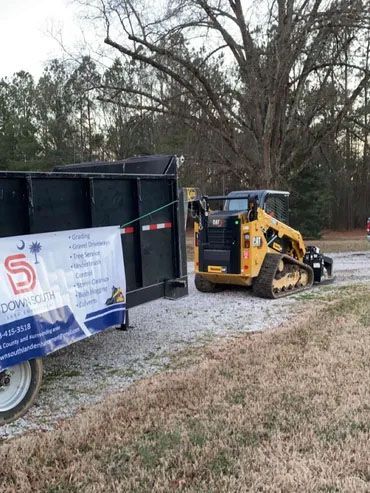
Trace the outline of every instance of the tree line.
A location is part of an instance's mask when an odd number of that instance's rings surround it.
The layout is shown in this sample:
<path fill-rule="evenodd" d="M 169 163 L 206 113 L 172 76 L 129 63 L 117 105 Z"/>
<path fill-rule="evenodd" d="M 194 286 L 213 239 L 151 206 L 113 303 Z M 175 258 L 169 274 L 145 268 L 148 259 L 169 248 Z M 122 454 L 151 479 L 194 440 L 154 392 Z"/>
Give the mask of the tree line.
<path fill-rule="evenodd" d="M 365 0 L 269 0 L 256 8 L 254 2 L 235 0 L 180 0 L 159 4 L 157 10 L 146 0 L 101 0 L 87 2 L 87 15 L 105 29 L 105 43 L 116 58 L 106 68 L 86 55 L 73 64 L 54 59 L 36 82 L 30 74 L 22 72 L 0 81 L 0 164 L 3 169 L 46 169 L 56 164 L 95 160 L 119 159 L 133 154 L 167 152 L 186 156 L 180 172 L 181 184 L 199 186 L 205 193 L 225 193 L 234 189 L 257 188 L 277 188 L 290 190 L 292 194 L 292 222 L 307 234 L 316 235 L 323 228 L 343 229 L 364 226 L 365 216 L 370 215 L 369 159 L 369 96 L 370 14 Z"/>

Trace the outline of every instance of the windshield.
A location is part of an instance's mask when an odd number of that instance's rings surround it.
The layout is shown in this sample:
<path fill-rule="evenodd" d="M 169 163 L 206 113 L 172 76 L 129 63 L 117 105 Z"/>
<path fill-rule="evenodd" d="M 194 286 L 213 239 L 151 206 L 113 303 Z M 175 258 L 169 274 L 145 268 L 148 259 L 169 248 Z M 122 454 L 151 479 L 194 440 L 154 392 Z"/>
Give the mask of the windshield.
<path fill-rule="evenodd" d="M 225 206 L 225 210 L 230 211 L 247 211 L 248 209 L 248 200 L 246 199 L 234 199 L 232 200 L 227 200 Z"/>

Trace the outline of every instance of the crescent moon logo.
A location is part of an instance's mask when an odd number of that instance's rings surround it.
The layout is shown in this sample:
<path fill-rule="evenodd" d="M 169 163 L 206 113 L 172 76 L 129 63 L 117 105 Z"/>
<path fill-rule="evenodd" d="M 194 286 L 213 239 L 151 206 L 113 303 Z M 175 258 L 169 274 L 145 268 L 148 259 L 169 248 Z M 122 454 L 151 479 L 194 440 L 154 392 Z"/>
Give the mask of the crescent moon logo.
<path fill-rule="evenodd" d="M 25 243 L 22 239 L 20 245 L 17 245 L 17 249 L 19 250 L 23 250 L 25 247 Z"/>

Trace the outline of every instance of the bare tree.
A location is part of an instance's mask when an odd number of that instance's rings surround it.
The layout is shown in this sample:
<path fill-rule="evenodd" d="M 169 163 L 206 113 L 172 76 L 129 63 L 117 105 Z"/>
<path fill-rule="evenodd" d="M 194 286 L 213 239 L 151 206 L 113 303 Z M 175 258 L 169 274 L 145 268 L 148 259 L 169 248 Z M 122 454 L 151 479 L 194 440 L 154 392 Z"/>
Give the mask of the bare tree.
<path fill-rule="evenodd" d="M 363 0 L 271 0 L 264 9 L 263 4 L 258 6 L 262 14 L 250 4 L 237 0 L 181 0 L 155 5 L 144 0 L 100 0 L 93 4 L 105 22 L 106 30 L 105 43 L 139 66 L 143 73 L 151 73 L 152 81 L 150 88 L 143 86 L 139 78 L 136 83 L 117 87 L 102 86 L 104 98 L 113 102 L 122 93 L 127 94 L 126 108 L 175 115 L 188 124 L 202 127 L 219 136 L 212 139 L 215 152 L 224 166 L 244 184 L 275 186 L 292 168 L 299 169 L 328 133 L 337 131 L 346 115 L 369 82 L 369 67 L 345 58 L 348 47 L 358 40 L 362 32 L 369 29 L 369 13 Z M 323 101 L 333 69 L 344 67 L 357 77 L 346 97 L 331 119 L 323 119 Z M 173 101 L 182 101 L 187 103 L 179 106 Z"/>

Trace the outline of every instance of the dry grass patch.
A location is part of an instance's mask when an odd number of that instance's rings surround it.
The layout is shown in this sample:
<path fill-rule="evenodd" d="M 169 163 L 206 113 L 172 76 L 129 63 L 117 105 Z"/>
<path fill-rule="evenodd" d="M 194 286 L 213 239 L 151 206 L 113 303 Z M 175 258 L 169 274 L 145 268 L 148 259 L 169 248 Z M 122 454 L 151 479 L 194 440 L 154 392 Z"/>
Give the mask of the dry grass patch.
<path fill-rule="evenodd" d="M 364 233 L 361 237 L 341 237 L 329 236 L 329 239 L 325 238 L 318 240 L 310 240 L 306 241 L 306 245 L 313 245 L 317 246 L 325 253 L 338 253 L 366 251 L 370 251 L 370 242 L 366 238 Z M 188 232 L 186 236 L 186 248 L 188 261 L 193 261 L 194 250 L 193 243 L 193 235 Z"/>
<path fill-rule="evenodd" d="M 323 252 L 332 253 L 342 253 L 356 251 L 370 251 L 370 242 L 366 239 L 364 234 L 363 238 L 331 239 L 314 240 L 305 242 L 308 245 L 315 245 L 319 247 Z"/>
<path fill-rule="evenodd" d="M 97 492 L 162 492 L 177 491 L 198 492 L 281 491 L 364 492 L 370 490 L 370 470 L 368 457 L 370 396 L 369 392 L 370 316 L 370 287 L 362 287 L 353 292 L 342 291 L 338 301 L 327 301 L 325 305 L 294 325 L 283 330 L 263 334 L 243 335 L 231 340 L 215 343 L 195 352 L 197 362 L 186 369 L 164 373 L 136 384 L 126 391 L 64 423 L 56 431 L 27 435 L 0 446 L 1 492 L 72 492 L 76 491 Z"/>

